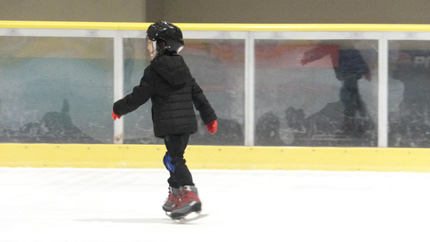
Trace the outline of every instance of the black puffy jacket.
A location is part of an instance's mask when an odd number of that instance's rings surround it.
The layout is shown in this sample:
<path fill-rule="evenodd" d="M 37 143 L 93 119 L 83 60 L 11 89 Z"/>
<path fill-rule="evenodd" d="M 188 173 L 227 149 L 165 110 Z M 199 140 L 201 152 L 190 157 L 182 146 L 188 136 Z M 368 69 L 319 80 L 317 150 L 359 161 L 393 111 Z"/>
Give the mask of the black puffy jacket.
<path fill-rule="evenodd" d="M 154 133 L 156 137 L 163 137 L 170 134 L 192 133 L 197 131 L 197 122 L 194 107 L 198 110 L 204 123 L 207 124 L 217 119 L 216 114 L 207 100 L 200 87 L 192 76 L 189 69 L 181 55 L 167 54 L 156 58 L 151 63 L 145 70 L 139 86 L 134 87 L 133 92 L 115 103 L 113 109 L 117 115 L 124 115 L 133 111 L 146 102 L 151 98 L 152 104 L 152 118 L 154 126 Z"/>

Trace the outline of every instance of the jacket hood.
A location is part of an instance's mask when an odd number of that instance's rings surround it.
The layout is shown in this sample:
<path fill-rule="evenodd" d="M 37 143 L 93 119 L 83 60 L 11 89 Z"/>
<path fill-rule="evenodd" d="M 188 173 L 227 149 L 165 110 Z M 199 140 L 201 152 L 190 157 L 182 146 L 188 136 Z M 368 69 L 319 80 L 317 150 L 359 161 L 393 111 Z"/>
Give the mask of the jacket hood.
<path fill-rule="evenodd" d="M 172 87 L 180 88 L 184 86 L 186 82 L 190 77 L 190 71 L 188 67 L 183 59 L 181 55 L 164 55 L 154 59 L 151 63 L 151 67 L 155 70 L 155 72 L 168 82 Z"/>

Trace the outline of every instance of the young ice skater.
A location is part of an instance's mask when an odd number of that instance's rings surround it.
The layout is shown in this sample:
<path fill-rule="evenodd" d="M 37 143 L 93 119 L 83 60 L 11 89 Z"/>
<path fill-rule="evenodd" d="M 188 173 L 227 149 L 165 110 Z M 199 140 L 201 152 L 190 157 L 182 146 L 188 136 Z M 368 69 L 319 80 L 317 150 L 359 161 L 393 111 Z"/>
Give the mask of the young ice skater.
<path fill-rule="evenodd" d="M 171 175 L 168 179 L 169 189 L 169 196 L 161 208 L 173 219 L 181 219 L 193 212 L 200 213 L 202 204 L 198 196 L 198 192 L 184 158 L 184 153 L 191 134 L 197 131 L 197 122 L 194 107 L 198 110 L 203 121 L 208 131 L 213 134 L 217 131 L 217 117 L 199 85 L 197 84 L 183 58 L 178 54 L 184 46 L 182 31 L 176 26 L 167 22 L 159 21 L 149 26 L 147 30 L 147 49 L 150 55 L 150 65 L 145 69 L 139 85 L 135 87 L 131 93 L 114 103 L 112 114 L 114 120 L 121 118 L 121 116 L 133 111 L 151 99 L 152 105 L 152 117 L 155 137 L 163 138 L 167 151 L 162 161 Z"/>

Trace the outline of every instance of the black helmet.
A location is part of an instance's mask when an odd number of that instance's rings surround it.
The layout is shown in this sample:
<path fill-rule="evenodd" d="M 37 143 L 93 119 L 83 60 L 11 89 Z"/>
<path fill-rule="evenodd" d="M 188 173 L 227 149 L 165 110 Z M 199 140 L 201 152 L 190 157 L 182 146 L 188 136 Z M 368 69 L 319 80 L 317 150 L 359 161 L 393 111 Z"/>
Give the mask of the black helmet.
<path fill-rule="evenodd" d="M 155 23 L 150 25 L 147 30 L 147 38 L 153 41 L 162 41 L 166 43 L 166 48 L 170 51 L 178 53 L 182 49 L 184 45 L 183 37 L 182 32 L 178 27 L 170 23 L 163 21 L 159 21 Z"/>

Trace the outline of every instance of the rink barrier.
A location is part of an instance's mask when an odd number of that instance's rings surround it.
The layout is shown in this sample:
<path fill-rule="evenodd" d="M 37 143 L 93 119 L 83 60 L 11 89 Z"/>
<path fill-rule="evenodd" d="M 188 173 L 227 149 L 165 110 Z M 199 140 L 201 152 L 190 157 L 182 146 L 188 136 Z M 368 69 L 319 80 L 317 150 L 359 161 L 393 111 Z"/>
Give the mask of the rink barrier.
<path fill-rule="evenodd" d="M 395 172 L 399 171 L 408 172 L 430 172 L 430 149 L 410 148 L 357 148 L 343 147 L 339 148 L 331 147 L 254 147 L 232 146 L 189 146 L 185 153 L 186 164 L 192 169 L 258 170 L 310 170 L 333 171 L 372 171 Z M 166 150 L 164 145 L 95 145 L 73 144 L 0 144 L 0 167 L 39 167 L 60 168 L 64 167 L 79 168 L 159 168 L 164 169 L 162 160 Z"/>
<path fill-rule="evenodd" d="M 339 147 L 273 147 L 189 146 L 186 153 L 187 164 L 193 169 L 287 170 L 319 170 L 342 171 L 397 171 L 430 172 L 430 149 L 408 148 L 361 148 Z M 74 144 L 0 144 L 0 167 L 61 167 L 104 168 L 164 168 L 162 162 L 166 147 L 159 145 L 96 145 Z M 390 24 L 200 24 L 176 23 L 181 29 L 189 31 L 331 31 L 402 32 L 430 32 L 430 25 Z M 79 22 L 15 21 L 0 21 L 0 27 L 7 34 L 16 35 L 16 29 L 74 29 L 129 30 L 146 30 L 150 23 Z"/>

